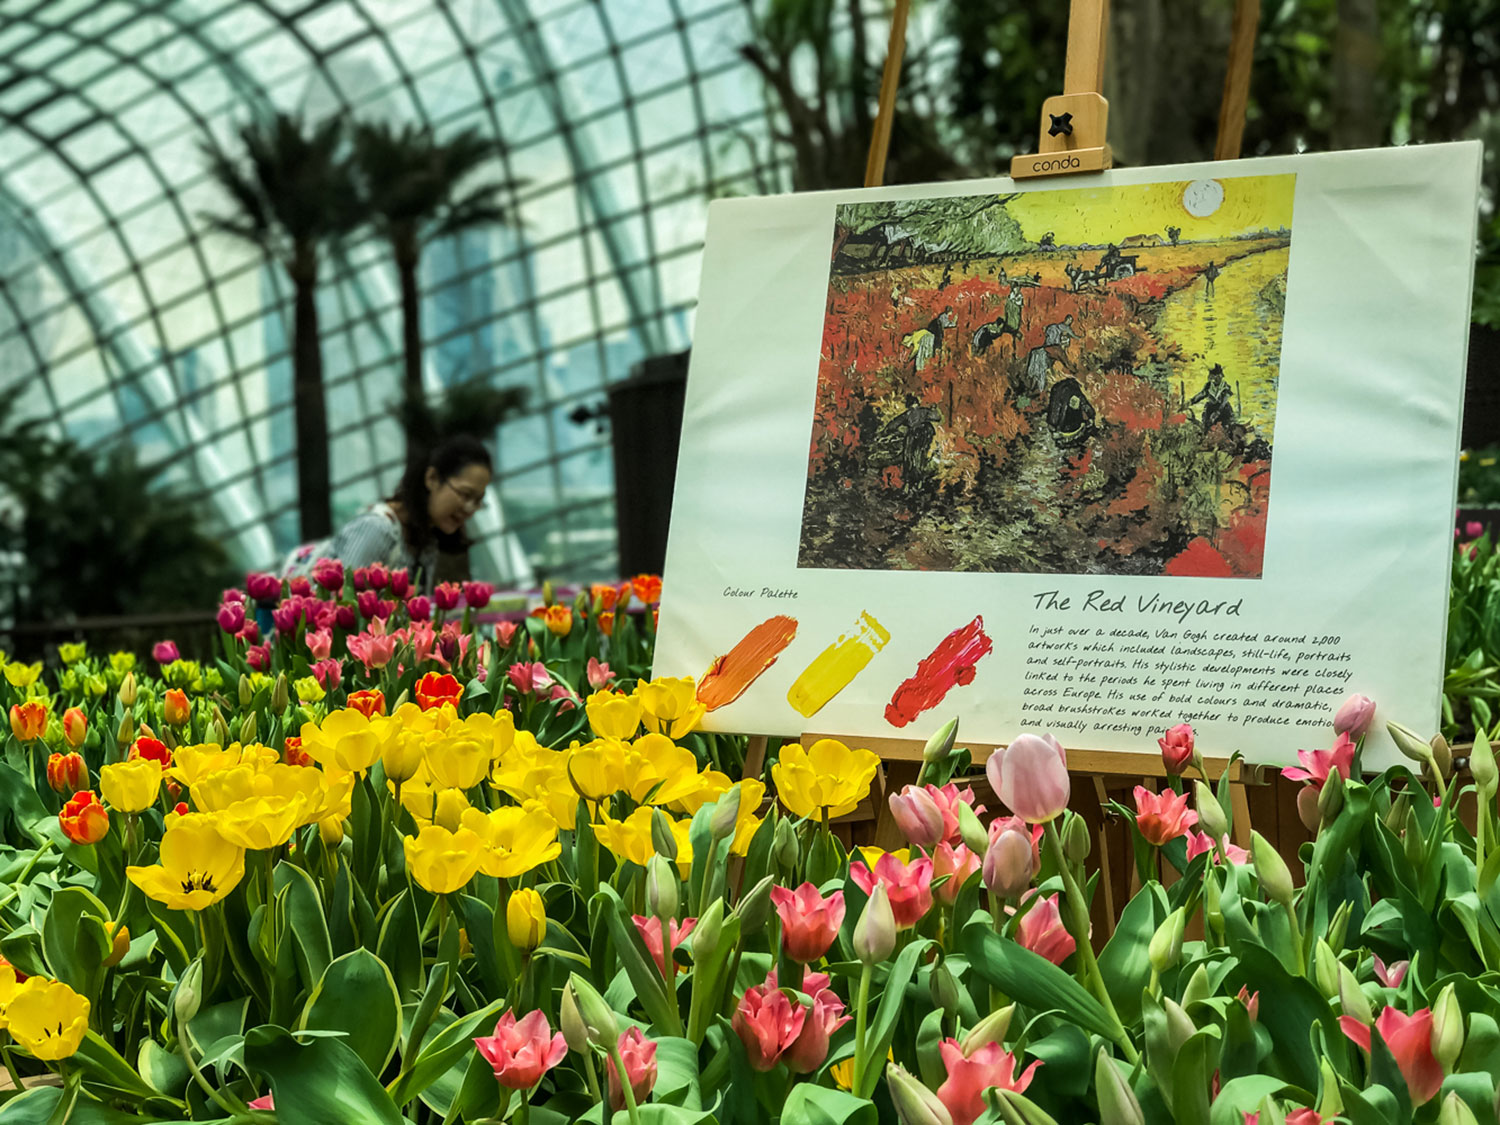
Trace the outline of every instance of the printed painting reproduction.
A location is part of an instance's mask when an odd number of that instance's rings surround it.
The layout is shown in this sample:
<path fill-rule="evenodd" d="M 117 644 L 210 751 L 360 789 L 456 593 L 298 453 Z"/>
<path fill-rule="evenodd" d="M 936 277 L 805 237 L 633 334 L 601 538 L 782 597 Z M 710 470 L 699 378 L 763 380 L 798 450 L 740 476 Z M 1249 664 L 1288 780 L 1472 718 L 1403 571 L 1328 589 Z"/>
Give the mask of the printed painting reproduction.
<path fill-rule="evenodd" d="M 847 204 L 837 207 L 798 555 L 799 568 L 1260 578 L 1270 502 L 1295 174 L 1125 186 Z"/>

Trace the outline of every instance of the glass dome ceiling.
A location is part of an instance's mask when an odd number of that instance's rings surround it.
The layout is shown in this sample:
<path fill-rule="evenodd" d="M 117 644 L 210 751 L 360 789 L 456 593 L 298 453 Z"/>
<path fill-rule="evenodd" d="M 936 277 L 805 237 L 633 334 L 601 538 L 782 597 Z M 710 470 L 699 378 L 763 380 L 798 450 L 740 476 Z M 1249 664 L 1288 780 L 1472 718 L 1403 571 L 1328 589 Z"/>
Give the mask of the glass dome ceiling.
<path fill-rule="evenodd" d="M 275 109 L 429 124 L 441 135 L 475 125 L 505 145 L 492 177 L 515 182 L 508 199 L 521 222 L 435 242 L 422 258 L 424 375 L 429 392 L 473 379 L 528 388 L 527 407 L 499 430 L 497 480 L 479 517 L 478 573 L 520 583 L 540 572 L 580 577 L 613 573 L 616 553 L 609 435 L 568 418 L 642 358 L 687 347 L 707 199 L 720 194 L 776 190 L 784 180 L 768 160 L 767 118 L 759 80 L 736 52 L 749 35 L 750 0 L 0 0 L 0 391 L 20 387 L 20 410 L 91 446 L 126 437 L 147 461 L 170 457 L 175 484 L 203 496 L 203 508 L 242 565 L 269 566 L 297 539 L 295 448 L 291 409 L 291 292 L 284 273 L 247 246 L 208 231 L 202 215 L 231 209 L 205 171 L 202 145 L 227 146 L 250 115 Z M 336 522 L 395 487 L 404 440 L 388 410 L 399 388 L 401 335 L 397 280 L 385 246 L 367 239 L 330 262 L 319 292 Z"/>

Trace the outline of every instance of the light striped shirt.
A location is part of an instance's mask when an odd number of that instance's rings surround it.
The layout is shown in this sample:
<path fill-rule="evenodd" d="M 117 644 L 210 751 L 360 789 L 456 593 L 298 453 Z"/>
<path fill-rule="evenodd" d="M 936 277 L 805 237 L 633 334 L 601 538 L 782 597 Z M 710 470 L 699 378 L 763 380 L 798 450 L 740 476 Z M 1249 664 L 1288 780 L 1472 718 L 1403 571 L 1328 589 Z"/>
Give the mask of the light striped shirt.
<path fill-rule="evenodd" d="M 366 566 L 379 561 L 392 569 L 406 567 L 411 573 L 414 587 L 429 595 L 433 587 L 438 553 L 436 542 L 431 543 L 419 554 L 413 553 L 405 540 L 400 520 L 389 504 L 382 501 L 354 517 L 333 538 L 326 554 L 342 562 L 348 570 Z"/>

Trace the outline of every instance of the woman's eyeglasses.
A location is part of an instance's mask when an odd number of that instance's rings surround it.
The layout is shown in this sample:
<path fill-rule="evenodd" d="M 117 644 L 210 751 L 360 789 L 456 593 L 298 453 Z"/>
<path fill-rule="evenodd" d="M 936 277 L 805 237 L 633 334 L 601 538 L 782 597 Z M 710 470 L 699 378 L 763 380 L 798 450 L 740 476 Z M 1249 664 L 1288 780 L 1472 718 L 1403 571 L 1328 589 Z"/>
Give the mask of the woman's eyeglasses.
<path fill-rule="evenodd" d="M 462 505 L 471 511 L 478 511 L 484 501 L 484 492 L 476 493 L 468 489 L 453 484 L 451 480 L 445 480 L 444 484 L 458 497 Z"/>

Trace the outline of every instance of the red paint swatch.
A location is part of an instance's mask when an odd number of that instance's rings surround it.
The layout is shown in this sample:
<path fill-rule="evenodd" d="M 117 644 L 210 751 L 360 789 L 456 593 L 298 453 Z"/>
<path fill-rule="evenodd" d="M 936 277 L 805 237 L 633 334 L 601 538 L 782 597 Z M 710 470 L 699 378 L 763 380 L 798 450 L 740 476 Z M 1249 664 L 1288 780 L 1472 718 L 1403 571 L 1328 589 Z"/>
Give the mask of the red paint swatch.
<path fill-rule="evenodd" d="M 938 705 L 953 687 L 969 684 L 974 679 L 976 662 L 992 651 L 993 641 L 984 633 L 982 617 L 977 616 L 972 622 L 955 630 L 942 640 L 932 652 L 920 662 L 916 673 L 897 688 L 885 710 L 885 717 L 892 726 L 905 727 L 923 713 Z"/>
<path fill-rule="evenodd" d="M 781 615 L 766 620 L 753 628 L 726 654 L 716 659 L 699 681 L 696 696 L 709 712 L 733 702 L 770 666 L 795 637 L 798 623 L 793 617 Z"/>

